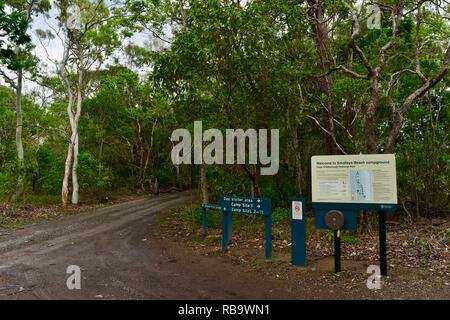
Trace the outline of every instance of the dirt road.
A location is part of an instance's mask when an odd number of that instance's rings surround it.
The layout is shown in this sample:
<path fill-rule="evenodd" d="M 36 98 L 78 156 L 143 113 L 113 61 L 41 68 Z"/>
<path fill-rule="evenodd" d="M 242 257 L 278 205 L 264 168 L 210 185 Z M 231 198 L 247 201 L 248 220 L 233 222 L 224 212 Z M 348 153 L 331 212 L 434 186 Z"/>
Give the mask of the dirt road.
<path fill-rule="evenodd" d="M 383 290 L 374 291 L 366 289 L 365 265 L 357 265 L 357 271 L 344 272 L 339 276 L 332 274 L 332 257 L 310 261 L 307 269 L 290 266 L 288 257 L 284 264 L 281 252 L 276 252 L 278 262 L 261 265 L 269 270 L 258 272 L 246 264 L 232 263 L 233 259 L 216 252 L 208 255 L 186 242 L 165 235 L 166 229 L 161 226 L 161 218 L 169 209 L 189 204 L 197 200 L 193 193 L 183 192 L 153 197 L 143 196 L 135 200 L 67 216 L 49 222 L 13 229 L 0 229 L 0 299 L 258 299 L 352 299 L 356 298 L 371 299 L 448 299 L 450 295 L 449 287 L 446 279 L 430 277 L 429 270 L 396 268 L 391 270 L 392 275 L 383 285 Z M 68 290 L 66 283 L 68 278 L 67 269 L 71 264 L 81 268 L 81 289 Z M 351 268 L 348 261 L 343 261 L 345 270 Z"/>
<path fill-rule="evenodd" d="M 260 281 L 257 275 L 239 272 L 234 266 L 199 256 L 194 256 L 191 251 L 179 244 L 152 236 L 158 227 L 160 214 L 168 209 L 189 203 L 195 199 L 194 194 L 185 192 L 154 197 L 148 197 L 95 210 L 65 217 L 49 222 L 17 229 L 0 230 L 0 299 L 187 299 L 294 298 L 291 294 L 283 290 L 277 290 L 277 284 L 268 280 Z M 66 284 L 67 278 L 71 275 L 66 272 L 68 265 L 78 265 L 81 270 L 81 290 L 69 290 Z"/>

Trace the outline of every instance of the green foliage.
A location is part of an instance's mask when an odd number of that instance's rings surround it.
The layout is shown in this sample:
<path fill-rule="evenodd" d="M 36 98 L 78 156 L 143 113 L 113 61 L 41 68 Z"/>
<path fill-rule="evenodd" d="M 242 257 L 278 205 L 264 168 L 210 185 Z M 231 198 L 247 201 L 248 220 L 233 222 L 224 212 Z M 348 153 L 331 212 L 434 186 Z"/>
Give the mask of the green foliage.
<path fill-rule="evenodd" d="M 31 52 L 34 47 L 28 31 L 31 21 L 33 15 L 47 11 L 49 8 L 49 2 L 45 0 L 31 6 L 21 1 L 8 0 L 6 3 L 10 12 L 7 13 L 4 0 L 0 2 L 0 30 L 3 34 L 0 38 L 0 66 L 2 65 L 11 71 L 23 70 L 30 71 L 34 77 L 36 71 L 37 59 L 33 56 Z"/>
<path fill-rule="evenodd" d="M 0 62 L 6 63 L 11 70 L 16 70 L 20 68 L 20 63 L 21 59 L 15 59 L 16 52 L 15 51 L 15 45 L 19 46 L 29 44 L 31 43 L 31 37 L 27 34 L 28 22 L 22 14 L 17 9 L 7 14 L 5 10 L 5 4 L 2 0 L 0 3 L 0 30 L 4 32 L 8 37 L 1 36 L 0 41 Z"/>
<path fill-rule="evenodd" d="M 355 244 L 355 235 L 350 232 L 341 231 L 340 234 L 340 236 L 342 244 L 353 245 Z M 324 234 L 324 238 L 326 242 L 330 243 L 334 243 L 334 232 L 332 231 L 326 231 Z"/>
<path fill-rule="evenodd" d="M 62 155 L 57 153 L 54 149 L 47 145 L 42 145 L 36 152 L 36 168 L 33 174 L 32 178 L 35 184 L 35 192 L 45 193 L 52 194 L 57 194 L 61 189 L 62 182 L 61 178 L 63 171 L 64 160 Z"/>
<path fill-rule="evenodd" d="M 274 223 L 283 222 L 287 222 L 291 217 L 291 213 L 290 209 L 287 209 L 283 207 L 278 207 L 274 209 L 272 213 L 272 220 Z"/>
<path fill-rule="evenodd" d="M 15 189 L 17 181 L 16 179 L 18 170 L 17 166 L 15 162 L 10 162 L 12 163 L 7 163 L 6 165 L 2 166 L 2 170 L 0 172 L 0 194 L 11 194 Z"/>
<path fill-rule="evenodd" d="M 79 175 L 80 183 L 80 188 L 85 191 L 99 192 L 100 191 L 109 190 L 111 187 L 112 173 L 111 169 L 103 165 L 96 160 L 93 155 L 88 152 L 80 152 L 79 157 L 79 164 L 78 169 L 80 173 Z"/>
<path fill-rule="evenodd" d="M 420 254 L 424 256 L 428 256 L 432 254 L 433 252 L 433 247 L 430 241 L 426 238 L 420 237 L 420 236 L 416 238 L 415 243 L 416 246 Z"/>

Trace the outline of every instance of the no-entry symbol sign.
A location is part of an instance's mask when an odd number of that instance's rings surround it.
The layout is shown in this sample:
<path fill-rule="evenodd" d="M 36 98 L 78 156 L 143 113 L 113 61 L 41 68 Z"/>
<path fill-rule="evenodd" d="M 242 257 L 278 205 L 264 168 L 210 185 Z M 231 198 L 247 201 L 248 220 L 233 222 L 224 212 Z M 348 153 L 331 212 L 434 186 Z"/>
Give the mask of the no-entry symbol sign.
<path fill-rule="evenodd" d="M 306 266 L 306 219 L 307 218 L 303 219 L 303 213 L 305 210 L 305 200 L 301 198 L 292 198 L 291 201 L 292 218 L 291 223 L 291 230 L 292 244 L 291 248 L 292 252 L 292 264 L 302 266 Z"/>
<path fill-rule="evenodd" d="M 303 219 L 302 204 L 300 201 L 292 201 L 292 218 L 297 220 L 301 220 Z"/>

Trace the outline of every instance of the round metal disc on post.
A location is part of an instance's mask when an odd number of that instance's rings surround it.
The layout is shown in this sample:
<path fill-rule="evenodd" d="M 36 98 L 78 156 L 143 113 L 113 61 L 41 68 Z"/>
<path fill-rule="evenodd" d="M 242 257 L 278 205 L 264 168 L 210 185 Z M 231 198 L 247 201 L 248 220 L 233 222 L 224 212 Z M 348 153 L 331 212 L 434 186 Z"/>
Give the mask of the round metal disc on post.
<path fill-rule="evenodd" d="M 341 211 L 337 210 L 331 210 L 326 214 L 325 218 L 325 222 L 328 227 L 332 230 L 338 230 L 342 228 L 344 224 L 345 218 L 344 220 L 344 215 Z"/>

